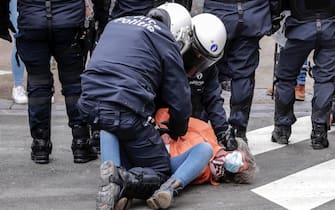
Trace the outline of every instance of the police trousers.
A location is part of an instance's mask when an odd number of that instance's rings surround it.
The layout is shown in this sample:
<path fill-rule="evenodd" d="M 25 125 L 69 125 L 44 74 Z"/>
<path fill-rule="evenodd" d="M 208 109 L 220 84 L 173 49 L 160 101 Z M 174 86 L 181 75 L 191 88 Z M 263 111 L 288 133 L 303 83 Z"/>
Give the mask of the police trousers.
<path fill-rule="evenodd" d="M 282 126 L 291 126 L 296 120 L 294 112 L 296 78 L 300 71 L 300 69 L 306 59 L 312 50 L 314 50 L 314 55 L 313 57 L 315 65 L 312 70 L 314 82 L 314 92 L 312 102 L 312 117 L 311 115 L 312 124 L 320 124 L 329 126 L 329 119 L 331 111 L 332 99 L 334 89 L 335 67 L 335 39 L 331 40 L 323 40 L 321 36 L 313 40 L 306 40 L 288 39 L 287 43 L 280 53 L 278 67 L 275 75 L 277 79 L 275 93 L 275 125 Z"/>
<path fill-rule="evenodd" d="M 118 138 L 120 147 L 121 165 L 127 169 L 130 169 L 135 167 L 150 168 L 159 174 L 161 173 L 169 176 L 171 172 L 170 160 L 170 156 L 161 138 L 159 133 L 152 124 L 146 123 L 146 119 L 127 108 L 117 104 L 109 103 L 95 103 L 84 101 L 79 98 L 78 106 L 82 115 L 87 121 L 89 124 L 98 129 L 107 131 L 113 134 Z"/>
<path fill-rule="evenodd" d="M 46 130 L 50 130 L 51 108 L 51 98 L 54 93 L 54 85 L 53 74 L 50 69 L 50 60 L 52 55 L 57 62 L 59 80 L 62 86 L 62 94 L 65 98 L 66 108 L 70 127 L 77 125 L 82 125 L 83 121 L 78 111 L 76 104 L 81 92 L 81 85 L 80 74 L 84 71 L 83 54 L 79 42 L 76 37 L 78 34 L 78 28 L 64 28 L 62 29 L 54 29 L 50 31 L 47 29 L 21 29 L 16 37 L 18 53 L 26 67 L 28 77 L 27 82 L 28 101 L 29 123 L 33 139 L 34 137 L 34 131 L 38 129 Z"/>
<path fill-rule="evenodd" d="M 255 81 L 255 72 L 258 66 L 259 62 L 259 41 L 261 37 L 252 37 L 238 36 L 230 41 L 229 39 L 225 48 L 225 52 L 224 56 L 218 65 L 218 66 L 224 74 L 228 74 L 231 79 L 230 115 L 228 120 L 229 124 L 235 127 L 247 128 L 252 101 L 254 93 Z"/>

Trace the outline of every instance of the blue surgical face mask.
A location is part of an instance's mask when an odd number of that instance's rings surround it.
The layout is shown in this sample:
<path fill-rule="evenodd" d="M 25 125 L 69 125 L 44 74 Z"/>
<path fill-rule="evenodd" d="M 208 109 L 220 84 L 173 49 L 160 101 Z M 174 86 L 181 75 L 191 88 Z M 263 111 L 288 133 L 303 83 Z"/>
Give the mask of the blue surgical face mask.
<path fill-rule="evenodd" d="M 235 151 L 233 152 L 228 154 L 225 158 L 224 168 L 228 171 L 233 173 L 237 173 L 239 169 L 243 166 L 243 160 L 242 153 L 239 151 Z"/>

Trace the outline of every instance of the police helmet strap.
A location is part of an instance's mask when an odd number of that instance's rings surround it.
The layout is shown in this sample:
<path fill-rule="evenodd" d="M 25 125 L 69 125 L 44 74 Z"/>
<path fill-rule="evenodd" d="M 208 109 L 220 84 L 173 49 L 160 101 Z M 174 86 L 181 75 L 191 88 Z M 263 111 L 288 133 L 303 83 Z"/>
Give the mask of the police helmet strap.
<path fill-rule="evenodd" d="M 156 8 L 151 9 L 147 14 L 147 17 L 149 17 L 157 20 L 162 22 L 170 28 L 171 26 L 171 22 L 169 14 L 164 10 L 162 9 Z"/>

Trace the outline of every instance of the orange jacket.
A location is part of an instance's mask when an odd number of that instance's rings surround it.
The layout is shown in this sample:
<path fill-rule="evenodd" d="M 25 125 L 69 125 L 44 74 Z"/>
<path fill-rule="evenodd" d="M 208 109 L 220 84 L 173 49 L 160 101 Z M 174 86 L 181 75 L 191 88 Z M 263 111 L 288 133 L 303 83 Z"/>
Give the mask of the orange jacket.
<path fill-rule="evenodd" d="M 211 125 L 201 120 L 194 118 L 190 118 L 187 133 L 183 136 L 179 137 L 177 141 L 170 142 L 170 157 L 174 157 L 188 150 L 197 144 L 202 142 L 206 142 L 212 145 L 213 149 L 213 153 L 212 160 L 218 152 L 224 148 L 217 144 L 217 140 L 215 134 Z M 203 170 L 199 176 L 192 182 L 195 184 L 200 184 L 204 183 L 209 182 L 214 185 L 220 184 L 212 180 L 212 175 L 208 164 Z M 159 109 L 156 114 L 155 119 L 156 123 L 161 127 L 167 126 L 160 124 L 169 119 L 168 109 L 163 109 Z"/>

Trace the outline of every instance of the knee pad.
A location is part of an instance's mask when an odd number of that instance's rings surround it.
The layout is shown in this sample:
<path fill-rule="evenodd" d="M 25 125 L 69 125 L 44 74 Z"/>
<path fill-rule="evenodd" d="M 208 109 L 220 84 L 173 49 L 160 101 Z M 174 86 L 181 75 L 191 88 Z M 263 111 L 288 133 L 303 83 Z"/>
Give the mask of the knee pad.
<path fill-rule="evenodd" d="M 154 192 L 155 190 L 159 189 L 160 185 L 166 180 L 165 176 L 159 173 L 157 173 L 153 170 L 149 168 L 134 167 L 128 171 L 124 169 L 119 169 L 119 174 L 121 181 L 122 179 L 123 186 L 121 192 L 121 197 L 133 198 L 142 199 L 146 199 L 150 197 Z"/>
<path fill-rule="evenodd" d="M 75 83 L 71 84 L 65 84 L 67 85 L 63 84 L 62 87 L 62 95 L 64 95 L 66 97 L 77 96 L 79 98 L 80 95 L 82 91 L 81 90 L 81 83 Z"/>

